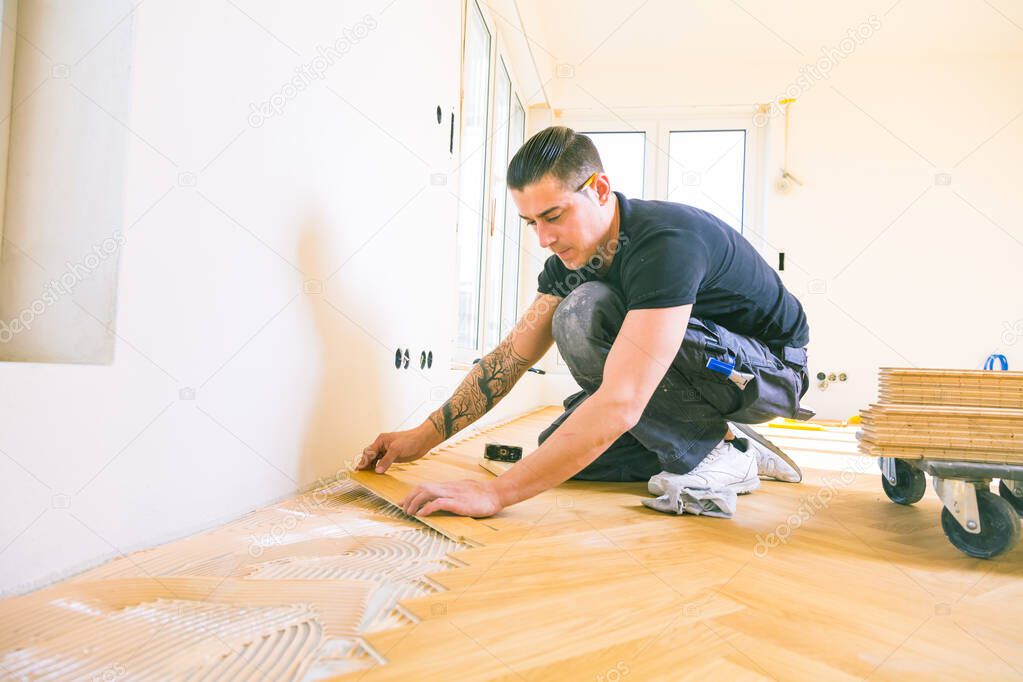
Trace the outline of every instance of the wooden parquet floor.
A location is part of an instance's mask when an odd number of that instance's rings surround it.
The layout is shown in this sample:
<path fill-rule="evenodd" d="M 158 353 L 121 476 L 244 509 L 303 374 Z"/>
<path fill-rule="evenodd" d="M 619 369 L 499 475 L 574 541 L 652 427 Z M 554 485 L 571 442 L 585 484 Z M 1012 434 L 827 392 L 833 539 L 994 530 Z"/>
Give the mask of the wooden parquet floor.
<path fill-rule="evenodd" d="M 1012 679 L 1023 677 L 1023 636 L 1011 609 L 1023 600 L 1023 547 L 990 561 L 967 558 L 948 543 L 939 526 L 940 504 L 932 491 L 912 508 L 892 504 L 882 492 L 875 459 L 833 456 L 845 469 L 805 469 L 801 485 L 764 481 L 758 491 L 740 498 L 734 520 L 660 514 L 641 506 L 646 484 L 569 482 L 485 520 L 437 514 L 417 522 L 391 507 L 417 482 L 492 476 L 477 464 L 487 440 L 533 447 L 537 435 L 560 411 L 547 407 L 439 449 L 416 463 L 394 467 L 386 476 L 365 472 L 260 510 L 206 533 L 124 557 L 62 583 L 0 603 L 0 678 L 142 678 L 404 680 L 591 680 L 600 681 L 747 679 Z M 853 451 L 847 431 L 824 432 L 816 459 Z M 813 452 L 813 433 L 799 432 L 796 459 Z"/>
<path fill-rule="evenodd" d="M 423 674 L 428 679 L 573 680 L 790 679 L 1015 679 L 1023 676 L 1023 637 L 1011 604 L 1023 603 L 1023 547 L 988 562 L 964 556 L 947 541 L 938 525 L 941 506 L 933 491 L 912 508 L 892 504 L 882 491 L 876 460 L 865 457 L 840 470 L 806 470 L 802 484 L 765 481 L 755 493 L 740 497 L 734 520 L 664 515 L 641 506 L 646 484 L 567 483 L 483 521 L 435 515 L 424 520 L 449 536 L 481 545 L 452 555 L 467 565 L 429 576 L 448 590 L 404 603 L 419 622 L 367 638 L 389 664 L 341 679 L 383 680 Z M 462 442 L 387 477 L 359 471 L 355 478 L 378 494 L 397 502 L 417 482 L 478 475 L 476 462 L 487 440 L 533 447 L 536 434 L 560 412 L 549 407 Z"/>

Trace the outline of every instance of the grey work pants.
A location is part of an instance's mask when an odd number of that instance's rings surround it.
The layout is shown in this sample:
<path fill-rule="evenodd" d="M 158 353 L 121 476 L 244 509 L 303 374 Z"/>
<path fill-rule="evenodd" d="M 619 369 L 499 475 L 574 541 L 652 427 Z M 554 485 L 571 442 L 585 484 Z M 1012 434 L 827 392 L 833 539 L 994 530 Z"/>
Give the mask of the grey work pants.
<path fill-rule="evenodd" d="M 691 318 L 679 351 L 647 405 L 639 422 L 573 478 L 581 480 L 620 481 L 644 481 L 663 470 L 675 473 L 688 473 L 721 441 L 727 430 L 726 420 L 747 424 L 767 421 L 777 416 L 795 417 L 809 384 L 805 349 L 786 348 L 773 352 L 762 341 L 732 332 L 712 322 Z M 560 304 L 553 317 L 553 333 L 559 351 L 582 390 L 564 400 L 565 412 L 539 435 L 542 444 L 574 410 L 600 387 L 607 356 L 626 315 L 625 303 L 618 292 L 603 282 L 587 282 L 574 289 Z M 737 370 L 755 376 L 742 390 L 724 375 L 706 368 L 710 357 L 735 364 Z"/>

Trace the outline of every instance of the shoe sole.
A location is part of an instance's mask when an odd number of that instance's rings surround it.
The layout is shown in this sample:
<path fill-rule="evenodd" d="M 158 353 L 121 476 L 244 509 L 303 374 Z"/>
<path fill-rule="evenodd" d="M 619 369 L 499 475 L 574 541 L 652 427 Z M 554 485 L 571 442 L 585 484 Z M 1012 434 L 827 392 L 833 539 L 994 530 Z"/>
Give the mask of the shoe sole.
<path fill-rule="evenodd" d="M 753 478 L 747 480 L 751 481 L 748 485 L 736 488 L 735 491 L 737 495 L 741 495 L 748 494 L 760 488 L 761 484 L 760 478 L 754 475 Z M 665 494 L 665 488 L 663 485 L 659 485 L 657 490 L 650 489 L 648 484 L 648 491 L 654 495 L 661 495 Z M 660 475 L 656 475 L 652 479 Z"/>
<path fill-rule="evenodd" d="M 738 490 L 736 492 L 737 495 L 742 495 L 751 493 L 756 490 L 760 489 L 759 478 L 756 484 L 750 485 L 749 487 L 745 487 Z"/>
<path fill-rule="evenodd" d="M 765 447 L 791 466 L 798 475 L 799 479 L 793 483 L 798 483 L 802 481 L 803 475 L 799 466 L 788 455 L 769 440 L 757 432 L 750 425 L 728 422 L 740 431 L 747 437 Z"/>

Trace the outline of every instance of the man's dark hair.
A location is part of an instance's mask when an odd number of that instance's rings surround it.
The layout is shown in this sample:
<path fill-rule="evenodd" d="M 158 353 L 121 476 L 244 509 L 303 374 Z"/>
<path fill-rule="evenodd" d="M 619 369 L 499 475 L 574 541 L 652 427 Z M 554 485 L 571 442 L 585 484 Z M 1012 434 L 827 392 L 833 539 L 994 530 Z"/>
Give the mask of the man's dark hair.
<path fill-rule="evenodd" d="M 593 172 L 604 172 L 597 149 L 589 137 L 562 126 L 552 126 L 541 131 L 530 138 L 515 154 L 508 167 L 507 183 L 510 188 L 520 190 L 551 173 L 565 186 L 573 190 L 586 181 Z"/>

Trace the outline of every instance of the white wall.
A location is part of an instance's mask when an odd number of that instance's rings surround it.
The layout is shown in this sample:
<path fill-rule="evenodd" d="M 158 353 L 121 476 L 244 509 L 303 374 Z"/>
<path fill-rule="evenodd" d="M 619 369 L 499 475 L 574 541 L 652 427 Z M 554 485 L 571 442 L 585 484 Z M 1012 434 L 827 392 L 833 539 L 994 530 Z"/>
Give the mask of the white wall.
<path fill-rule="evenodd" d="M 429 177 L 455 169 L 448 151 L 448 113 L 458 100 L 460 2 L 321 2 L 299 8 L 284 2 L 191 2 L 146 2 L 119 24 L 115 16 L 89 39 L 101 52 L 115 35 L 133 34 L 130 119 L 106 121 L 127 143 L 127 174 L 123 187 L 126 242 L 121 252 L 114 360 L 109 366 L 0 363 L 0 591 L 21 591 L 116 554 L 209 526 L 332 475 L 380 431 L 414 426 L 444 399 L 465 372 L 449 370 L 455 311 L 452 283 L 456 176 L 438 187 Z M 347 29 L 364 34 L 325 73 L 255 128 L 251 106 L 281 92 L 300 67 L 313 68 L 318 46 L 332 45 Z M 536 405 L 542 379 L 531 374 L 491 415 L 496 419 Z M 72 65 L 69 79 L 48 86 L 78 85 L 79 41 L 55 41 L 41 46 L 52 61 Z M 410 346 L 415 367 L 421 348 L 435 351 L 434 370 L 394 370 L 393 350 Z M 61 156 L 56 135 L 35 140 L 40 155 Z M 49 199 L 58 204 L 67 196 L 53 187 Z M 444 109 L 444 124 L 436 125 L 435 106 Z"/>
<path fill-rule="evenodd" d="M 811 326 L 810 369 L 848 373 L 849 381 L 821 391 L 813 386 L 804 401 L 826 418 L 847 418 L 874 400 L 878 366 L 977 367 L 990 352 L 1004 352 L 1013 368 L 1023 368 L 1023 301 L 1019 294 L 1023 272 L 1023 177 L 1018 162 L 1023 153 L 1023 81 L 1019 77 L 1022 59 L 1016 56 L 870 57 L 855 53 L 835 66 L 828 80 L 818 81 L 799 96 L 791 121 L 790 167 L 807 185 L 786 197 L 768 190 L 765 208 L 769 263 L 777 264 L 776 250 L 786 251 L 785 284 L 803 301 Z M 630 106 L 669 107 L 767 102 L 797 80 L 806 61 L 688 61 L 656 68 L 576 66 L 573 78 L 553 78 L 548 86 L 558 121 L 569 122 L 582 111 L 627 117 Z M 783 120 L 770 121 L 769 170 L 776 174 L 782 157 Z M 935 184 L 940 173 L 951 175 L 951 185 Z"/>

